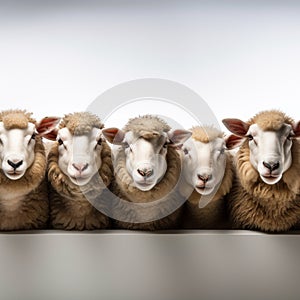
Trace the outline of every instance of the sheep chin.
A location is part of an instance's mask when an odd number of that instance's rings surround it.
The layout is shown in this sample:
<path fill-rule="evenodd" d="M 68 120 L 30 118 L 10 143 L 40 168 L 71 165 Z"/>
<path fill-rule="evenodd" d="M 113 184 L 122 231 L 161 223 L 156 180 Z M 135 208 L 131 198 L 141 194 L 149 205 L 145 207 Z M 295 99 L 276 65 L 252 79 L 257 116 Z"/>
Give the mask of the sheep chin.
<path fill-rule="evenodd" d="M 142 191 L 150 191 L 156 184 L 156 182 L 154 182 L 149 184 L 145 183 L 147 184 L 143 184 L 135 182 L 134 183 L 135 187 Z"/>
<path fill-rule="evenodd" d="M 73 183 L 78 186 L 83 186 L 87 184 L 88 184 L 91 179 L 90 177 L 81 178 L 77 178 L 69 176 L 68 176 L 72 183 Z"/>

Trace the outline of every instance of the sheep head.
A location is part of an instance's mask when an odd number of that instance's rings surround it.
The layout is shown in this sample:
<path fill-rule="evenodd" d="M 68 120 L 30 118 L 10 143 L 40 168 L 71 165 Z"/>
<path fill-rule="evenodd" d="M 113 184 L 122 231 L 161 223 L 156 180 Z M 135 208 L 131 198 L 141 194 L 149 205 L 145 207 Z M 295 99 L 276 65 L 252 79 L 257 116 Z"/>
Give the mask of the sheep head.
<path fill-rule="evenodd" d="M 35 159 L 35 150 L 36 140 L 52 131 L 59 121 L 59 118 L 53 117 L 47 117 L 43 119 L 38 123 L 33 119 L 31 118 L 31 114 L 17 110 L 13 110 L 11 111 L 5 111 L 0 114 L 0 152 L 1 168 L 6 177 L 12 180 L 17 180 L 24 176 L 27 170 L 33 163 Z"/>
<path fill-rule="evenodd" d="M 235 135 L 228 138 L 228 147 L 232 149 L 244 141 L 249 148 L 250 154 L 249 161 L 259 174 L 262 181 L 268 184 L 275 184 L 280 181 L 284 172 L 289 169 L 292 163 L 292 159 L 291 148 L 293 143 L 293 139 L 300 136 L 300 123 L 294 123 L 291 119 L 287 118 L 284 114 L 278 111 L 266 111 L 257 115 L 248 122 L 244 122 L 238 119 L 224 119 L 222 123 Z"/>
<path fill-rule="evenodd" d="M 226 166 L 226 156 L 225 151 L 226 147 L 222 132 L 219 131 L 211 127 L 200 127 L 199 126 L 192 128 L 192 136 L 188 140 L 184 142 L 181 149 L 181 153 L 183 164 L 183 173 L 186 183 L 193 187 L 200 195 L 210 195 L 218 188 L 223 178 Z"/>
<path fill-rule="evenodd" d="M 56 137 L 58 150 L 58 165 L 60 169 L 71 181 L 73 183 L 79 186 L 86 185 L 98 171 L 102 164 L 101 154 L 102 146 L 101 129 L 103 125 L 98 117 L 88 112 L 81 112 L 67 115 L 63 118 L 60 127 L 57 131 L 52 131 L 51 134 Z"/>
<path fill-rule="evenodd" d="M 167 161 L 166 159 L 168 147 L 181 147 L 184 141 L 191 136 L 191 132 L 184 130 L 170 130 L 166 132 L 146 129 L 135 131 L 130 130 L 126 132 L 116 128 L 107 128 L 102 131 L 105 138 L 111 143 L 120 146 L 122 151 L 125 153 L 126 167 L 128 173 L 132 178 L 135 185 L 140 191 L 150 191 L 164 176 L 167 169 Z"/>

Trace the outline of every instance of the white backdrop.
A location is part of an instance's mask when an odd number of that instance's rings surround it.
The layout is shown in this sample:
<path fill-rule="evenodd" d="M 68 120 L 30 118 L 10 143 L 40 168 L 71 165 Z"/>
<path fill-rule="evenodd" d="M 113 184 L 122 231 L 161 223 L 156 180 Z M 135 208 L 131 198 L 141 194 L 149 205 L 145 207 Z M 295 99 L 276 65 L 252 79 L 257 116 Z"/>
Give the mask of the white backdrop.
<path fill-rule="evenodd" d="M 274 108 L 282 109 L 296 119 L 300 119 L 299 101 L 300 97 L 300 1 L 239 1 L 196 1 L 136 0 L 76 1 L 0 0 L 0 109 L 15 108 L 25 108 L 34 112 L 34 116 L 39 118 L 45 115 L 61 115 L 70 112 L 83 110 L 101 93 L 119 83 L 130 80 L 149 77 L 169 79 L 186 85 L 199 94 L 209 105 L 219 120 L 225 117 L 236 117 L 247 119 L 260 110 Z M 145 112 L 131 109 L 126 112 L 130 116 Z M 184 116 L 188 127 L 189 120 Z"/>

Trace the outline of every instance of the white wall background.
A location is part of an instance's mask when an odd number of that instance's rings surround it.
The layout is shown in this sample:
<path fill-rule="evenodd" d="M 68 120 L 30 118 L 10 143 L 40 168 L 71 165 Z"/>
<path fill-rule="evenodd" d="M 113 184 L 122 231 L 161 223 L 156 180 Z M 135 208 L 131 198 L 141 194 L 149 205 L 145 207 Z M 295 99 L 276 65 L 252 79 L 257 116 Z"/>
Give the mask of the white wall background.
<path fill-rule="evenodd" d="M 282 109 L 296 119 L 300 119 L 300 1 L 270 1 L 216 0 L 198 1 L 136 0 L 76 1 L 0 0 L 0 109 L 15 108 L 25 108 L 33 112 L 37 118 L 47 115 L 62 115 L 69 112 L 83 110 L 102 92 L 122 82 L 139 78 L 151 77 L 170 79 L 184 84 L 192 89 L 205 99 L 220 121 L 223 117 L 236 117 L 247 119 L 260 110 L 274 108 Z M 140 113 L 131 110 L 127 113 L 136 114 Z"/>

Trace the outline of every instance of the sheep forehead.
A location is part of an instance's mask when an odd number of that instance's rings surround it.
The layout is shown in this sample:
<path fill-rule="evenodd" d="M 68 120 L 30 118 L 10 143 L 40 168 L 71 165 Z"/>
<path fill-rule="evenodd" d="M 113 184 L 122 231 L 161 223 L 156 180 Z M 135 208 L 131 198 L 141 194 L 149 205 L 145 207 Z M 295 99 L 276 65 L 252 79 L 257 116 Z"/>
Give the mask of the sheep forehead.
<path fill-rule="evenodd" d="M 201 152 L 201 153 L 205 152 L 210 153 L 214 152 L 214 150 L 219 150 L 223 147 L 225 146 L 225 142 L 223 138 L 219 138 L 219 137 L 207 143 L 199 141 L 192 138 L 190 140 L 195 148 L 197 152 Z"/>
<path fill-rule="evenodd" d="M 280 130 L 281 127 L 285 124 L 292 124 L 294 123 L 293 119 L 292 119 L 283 113 L 279 111 L 275 110 L 270 110 L 272 111 L 264 111 L 256 115 L 251 119 L 248 122 L 248 124 L 257 124 L 262 130 L 267 131 L 275 131 Z"/>
<path fill-rule="evenodd" d="M 71 141 L 77 138 L 78 140 L 78 138 L 82 140 L 83 139 L 87 139 L 88 141 L 95 140 L 100 137 L 101 133 L 101 129 L 97 128 L 92 128 L 89 132 L 85 134 L 75 135 L 66 127 L 59 129 L 57 139 L 61 138 L 63 141 L 67 140 Z"/>
<path fill-rule="evenodd" d="M 4 122 L 0 122 L 0 133 L 5 134 L 7 135 L 9 131 L 10 132 L 18 132 L 22 133 L 23 136 L 30 135 L 32 135 L 35 130 L 35 124 L 31 123 L 27 123 L 27 126 L 25 127 L 19 128 L 21 127 L 10 127 L 9 129 L 5 126 Z"/>
<path fill-rule="evenodd" d="M 284 137 L 288 136 L 292 130 L 292 126 L 289 124 L 283 123 L 281 126 L 281 127 L 276 130 L 266 130 L 262 128 L 257 124 L 252 124 L 249 128 L 247 134 L 247 135 L 250 134 L 255 137 L 255 136 L 267 138 L 265 137 L 272 137 L 270 136 L 277 137 L 277 138 Z"/>
<path fill-rule="evenodd" d="M 156 132 L 152 134 L 150 133 L 149 132 L 142 135 L 139 135 L 141 134 L 130 131 L 125 133 L 125 140 L 128 144 L 132 144 L 139 143 L 139 144 L 146 143 L 151 143 L 154 147 L 158 147 L 162 145 L 166 140 L 167 138 L 167 134 L 165 133 L 157 134 Z"/>

